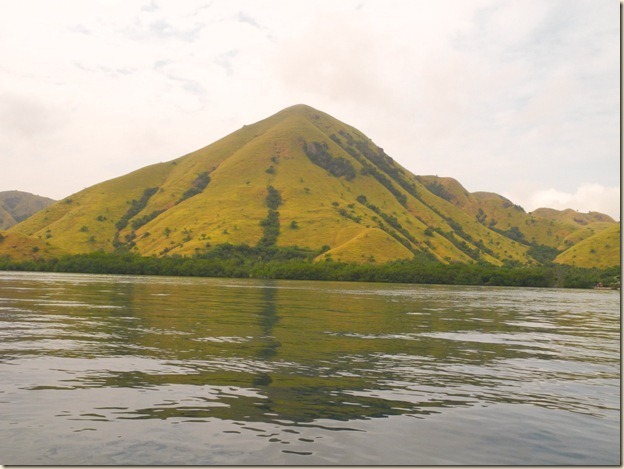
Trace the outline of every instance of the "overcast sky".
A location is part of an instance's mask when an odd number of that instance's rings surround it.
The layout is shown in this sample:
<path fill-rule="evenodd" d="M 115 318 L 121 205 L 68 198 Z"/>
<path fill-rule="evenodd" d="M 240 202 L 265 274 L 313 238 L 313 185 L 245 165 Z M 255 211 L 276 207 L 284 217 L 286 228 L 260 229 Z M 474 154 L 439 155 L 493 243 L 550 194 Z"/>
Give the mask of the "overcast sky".
<path fill-rule="evenodd" d="M 21 190 L 59 199 L 94 184 L 153 163 L 175 159 L 293 104 L 306 103 L 359 129 L 412 173 L 455 177 L 470 191 L 499 192 L 529 211 L 541 206 L 601 211 L 619 219 L 620 184 L 619 119 L 619 2 L 615 0 L 222 0 L 60 1 L 4 0 L 0 16 L 0 190 Z"/>

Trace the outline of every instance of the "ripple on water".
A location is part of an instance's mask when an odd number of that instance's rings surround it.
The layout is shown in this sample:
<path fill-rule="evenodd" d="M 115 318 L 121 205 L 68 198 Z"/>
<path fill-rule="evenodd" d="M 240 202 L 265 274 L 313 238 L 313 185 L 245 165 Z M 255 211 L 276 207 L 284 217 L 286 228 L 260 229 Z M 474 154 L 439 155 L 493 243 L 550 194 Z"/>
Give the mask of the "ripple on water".
<path fill-rule="evenodd" d="M 3 282 L 0 312 L 0 394 L 4 405 L 0 428 L 7 436 L 1 450 L 8 463 L 166 465 L 297 464 L 315 465 L 422 464 L 520 464 L 616 463 L 619 459 L 620 357 L 618 297 L 577 291 L 243 280 L 36 274 L 23 275 L 0 273 Z"/>

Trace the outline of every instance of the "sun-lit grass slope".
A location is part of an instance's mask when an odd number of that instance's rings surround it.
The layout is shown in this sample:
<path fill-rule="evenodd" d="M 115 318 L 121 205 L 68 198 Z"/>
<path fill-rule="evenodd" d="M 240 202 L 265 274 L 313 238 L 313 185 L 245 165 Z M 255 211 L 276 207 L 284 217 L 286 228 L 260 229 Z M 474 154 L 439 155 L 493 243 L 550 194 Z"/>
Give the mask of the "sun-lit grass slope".
<path fill-rule="evenodd" d="M 5 231 L 0 231 L 0 257 L 7 256 L 14 260 L 20 261 L 33 260 L 44 258 L 57 257 L 66 253 L 62 250 L 47 242 L 17 233 Z"/>
<path fill-rule="evenodd" d="M 593 267 L 604 268 L 620 265 L 621 259 L 620 245 L 621 235 L 621 228 L 618 223 L 589 237 L 579 242 L 558 256 L 554 261 L 558 263 L 586 267 Z"/>
<path fill-rule="evenodd" d="M 433 176 L 417 176 L 431 191 L 458 207 L 492 230 L 523 243 L 544 245 L 564 251 L 580 241 L 612 226 L 617 223 L 609 216 L 598 212 L 580 213 L 571 209 L 561 210 L 541 208 L 529 213 L 506 198 L 495 193 L 479 192 L 469 193 L 456 179 Z"/>
<path fill-rule="evenodd" d="M 530 216 L 499 195 L 482 193 L 470 194 L 454 179 L 414 175 L 399 165 L 360 131 L 324 113 L 305 105 L 295 105 L 254 124 L 248 125 L 201 149 L 168 162 L 152 165 L 83 190 L 51 206 L 12 228 L 12 232 L 28 235 L 71 253 L 123 249 L 150 256 L 189 255 L 201 254 L 222 243 L 268 246 L 296 246 L 318 251 L 317 261 L 383 262 L 422 256 L 444 262 L 532 263 L 528 240 L 550 236 L 530 227 Z M 562 239 L 548 242 L 557 245 L 574 232 L 570 230 L 556 234 Z M 585 224 L 585 228 L 610 221 L 600 220 Z"/>
<path fill-rule="evenodd" d="M 30 218 L 12 228 L 11 231 L 17 232 L 47 241 L 51 244 L 71 253 L 89 252 L 100 249 L 112 251 L 114 238 L 117 231 L 115 224 L 127 211 L 132 200 L 139 199 L 146 188 L 156 186 L 162 181 L 169 170 L 168 165 L 163 163 L 142 168 L 127 175 L 92 186 L 62 200 L 39 212 Z"/>
<path fill-rule="evenodd" d="M 359 193 L 366 193 L 388 205 L 400 206 L 391 194 L 369 181 L 333 175 L 326 169 L 316 164 L 306 155 L 305 145 L 312 142 L 330 147 L 331 158 L 349 160 L 354 167 L 358 164 L 329 138 L 315 123 L 322 118 L 317 112 L 305 106 L 294 106 L 256 124 L 245 127 L 217 143 L 225 148 L 234 139 L 228 157 L 210 169 L 210 182 L 203 192 L 183 202 L 178 210 L 168 210 L 138 229 L 136 243 L 140 251 L 149 254 L 192 254 L 224 242 L 255 245 L 263 238 L 262 222 L 267 218 L 269 209 L 266 203 L 269 185 L 278 192 L 282 201 L 278 209 L 279 235 L 275 241 L 278 246 L 296 246 L 319 249 L 327 246 L 333 259 L 351 259 L 360 249 L 356 241 L 362 233 L 378 223 L 363 225 L 362 220 L 377 214 L 355 200 Z M 414 255 L 395 237 L 388 243 L 395 246 L 378 255 L 380 261 Z M 347 127 L 335 121 L 333 126 Z M 324 120 L 334 120 L 324 114 Z M 207 147 L 207 153 L 211 153 L 212 147 Z M 346 244 L 341 250 L 332 250 Z M 246 133 L 242 139 L 240 132 Z"/>
<path fill-rule="evenodd" d="M 375 263 L 377 259 L 392 260 L 404 259 L 412 257 L 411 252 L 406 247 L 399 243 L 389 234 L 378 228 L 369 228 L 360 232 L 348 241 L 329 251 L 317 257 L 318 260 L 323 260 L 333 256 L 347 262 L 361 263 L 366 262 Z"/>
<path fill-rule="evenodd" d="M 6 229 L 22 221 L 55 202 L 53 199 L 48 198 L 21 191 L 12 190 L 10 191 L 4 191 L 0 192 L 0 229 Z"/>
<path fill-rule="evenodd" d="M 536 216 L 548 219 L 573 222 L 584 225 L 595 222 L 607 222 L 614 223 L 614 219 L 607 215 L 597 212 L 582 213 L 572 209 L 558 210 L 550 208 L 539 208 L 532 212 Z"/>

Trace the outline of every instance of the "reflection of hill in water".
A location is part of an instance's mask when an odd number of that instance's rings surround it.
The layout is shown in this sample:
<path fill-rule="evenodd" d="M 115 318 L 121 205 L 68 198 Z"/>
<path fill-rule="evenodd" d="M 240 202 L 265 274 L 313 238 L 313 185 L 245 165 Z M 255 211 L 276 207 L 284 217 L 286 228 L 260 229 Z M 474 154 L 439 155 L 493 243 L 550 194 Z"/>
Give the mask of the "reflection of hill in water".
<path fill-rule="evenodd" d="M 172 418 L 199 419 L 213 418 L 236 421 L 300 424 L 324 419 L 344 421 L 402 414 L 418 416 L 441 411 L 445 407 L 469 406 L 484 402 L 526 403 L 587 413 L 572 397 L 553 399 L 547 387 L 526 386 L 541 373 L 547 379 L 573 380 L 583 378 L 558 370 L 554 359 L 552 369 L 545 365 L 563 350 L 555 334 L 580 335 L 592 314 L 571 314 L 564 309 L 539 321 L 521 297 L 535 295 L 536 291 L 515 291 L 516 299 L 510 301 L 504 288 L 475 290 L 440 287 L 408 288 L 388 285 L 377 291 L 370 285 L 308 283 L 304 282 L 135 279 L 130 281 L 70 283 L 52 292 L 40 307 L 53 313 L 54 327 L 78 346 L 54 351 L 54 356 L 91 358 L 90 365 L 61 384 L 65 388 L 137 389 L 168 391 L 166 400 L 137 402 L 134 408 L 122 407 L 107 418 L 167 419 Z M 518 316 L 519 309 L 529 310 L 529 315 Z M 44 383 L 39 389 L 54 389 Z"/>

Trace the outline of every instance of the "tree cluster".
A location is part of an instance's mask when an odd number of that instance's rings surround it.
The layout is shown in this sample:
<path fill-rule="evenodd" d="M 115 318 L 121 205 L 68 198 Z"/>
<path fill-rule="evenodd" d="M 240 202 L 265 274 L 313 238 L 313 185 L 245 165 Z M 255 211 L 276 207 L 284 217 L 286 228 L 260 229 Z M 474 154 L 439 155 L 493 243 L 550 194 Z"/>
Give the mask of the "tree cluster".
<path fill-rule="evenodd" d="M 303 149 L 308 158 L 315 164 L 325 169 L 331 174 L 336 177 L 344 177 L 348 180 L 354 179 L 356 175 L 356 171 L 352 165 L 347 159 L 340 157 L 335 157 L 330 154 L 326 143 L 310 142 L 304 144 Z"/>
<path fill-rule="evenodd" d="M 190 257 L 173 256 L 167 257 L 143 257 L 136 254 L 119 252 L 113 253 L 97 252 L 67 256 L 57 259 L 18 262 L 5 258 L 0 258 L 0 270 L 12 270 L 114 274 L 255 278 L 353 281 L 432 284 L 545 287 L 590 288 L 600 283 L 606 286 L 619 285 L 619 267 L 607 269 L 586 269 L 562 265 L 523 266 L 513 265 L 496 266 L 485 263 L 459 264 L 444 264 L 434 261 L 424 253 L 415 255 L 413 259 L 390 262 L 383 264 L 357 264 L 332 261 L 313 261 L 322 252 L 294 247 L 255 246 L 223 244 L 214 247 L 208 252 Z"/>

